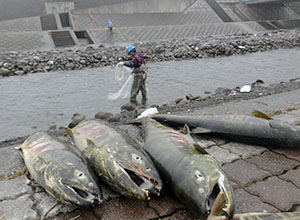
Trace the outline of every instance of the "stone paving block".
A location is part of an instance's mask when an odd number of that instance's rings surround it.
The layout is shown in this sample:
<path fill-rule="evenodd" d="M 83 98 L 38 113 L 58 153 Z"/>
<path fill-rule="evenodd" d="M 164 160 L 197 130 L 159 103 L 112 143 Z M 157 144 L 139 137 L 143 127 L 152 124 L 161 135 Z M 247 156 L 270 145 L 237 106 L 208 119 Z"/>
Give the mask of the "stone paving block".
<path fill-rule="evenodd" d="M 296 160 L 300 162 L 300 151 L 299 149 L 295 150 L 297 149 L 287 149 L 282 148 L 278 148 L 270 150 L 276 153 L 281 154 L 290 159 L 292 159 Z"/>
<path fill-rule="evenodd" d="M 261 200 L 270 204 L 282 211 L 288 211 L 292 208 L 294 204 L 299 204 L 300 202 L 300 189 L 291 183 L 280 179 L 277 177 L 270 177 L 264 181 L 258 182 L 247 188 L 247 191 L 257 195 L 261 198 Z"/>
<path fill-rule="evenodd" d="M 196 219 L 198 219 L 194 217 L 196 216 L 194 216 L 189 212 L 186 210 L 178 210 L 173 214 L 172 215 L 172 216 L 162 218 L 158 218 L 158 219 L 169 220 L 181 220 Z"/>
<path fill-rule="evenodd" d="M 242 186 L 245 186 L 254 182 L 259 181 L 267 177 L 271 176 L 271 173 L 268 172 L 257 168 L 254 164 L 249 163 L 243 160 L 239 160 L 229 164 L 224 164 L 223 169 L 228 176 L 230 180 L 237 183 Z"/>
<path fill-rule="evenodd" d="M 4 220 L 21 220 L 19 219 L 26 220 L 34 220 L 39 219 L 38 214 L 32 209 L 33 203 L 29 197 L 31 196 L 29 195 L 24 195 L 15 200 L 5 200 L 1 202 L 0 203 L 0 218 Z"/>
<path fill-rule="evenodd" d="M 149 202 L 149 207 L 151 207 L 158 211 L 160 217 L 161 216 L 166 216 L 171 214 L 175 212 L 177 208 L 178 209 L 181 209 L 186 208 L 181 202 L 172 195 L 163 195 L 165 196 L 157 197 L 153 197 Z"/>
<path fill-rule="evenodd" d="M 46 214 L 50 208 L 54 206 L 57 202 L 57 200 L 50 195 L 44 191 L 44 192 L 35 193 L 33 196 L 34 200 L 37 204 L 36 206 L 36 210 L 38 210 L 38 213 L 42 216 Z M 70 205 L 59 203 L 56 207 L 47 214 L 47 217 L 53 217 L 59 214 L 59 213 L 63 213 L 70 212 L 76 209 L 77 207 L 74 205 Z"/>
<path fill-rule="evenodd" d="M 280 211 L 279 210 L 272 206 L 261 201 L 259 197 L 251 194 L 247 192 L 243 189 L 236 189 L 238 190 L 234 190 L 235 211 L 237 213 L 259 212 L 268 212 L 272 213 Z"/>
<path fill-rule="evenodd" d="M 210 140 L 209 140 L 205 137 L 203 137 L 199 135 L 198 135 L 194 137 L 194 139 L 201 148 L 206 149 L 210 148 L 211 147 L 216 145 L 216 143 L 214 141 Z"/>
<path fill-rule="evenodd" d="M 229 141 L 225 139 L 214 137 L 210 137 L 210 140 L 214 141 L 216 144 L 220 146 L 225 144 L 229 143 Z"/>
<path fill-rule="evenodd" d="M 147 202 L 134 199 L 132 199 L 125 197 L 120 198 L 112 199 L 108 201 L 103 203 L 99 206 L 96 206 L 94 209 L 95 214 L 100 217 L 101 216 L 102 217 L 98 219 L 105 220 L 112 220 L 110 219 L 119 220 L 129 219 L 136 220 L 157 219 L 159 216 L 156 210 L 148 206 Z M 117 212 L 115 211 L 118 210 Z"/>
<path fill-rule="evenodd" d="M 261 155 L 252 157 L 246 161 L 254 164 L 259 168 L 267 171 L 273 174 L 273 175 L 277 175 L 281 174 L 286 171 L 294 168 L 295 167 L 300 165 L 300 163 L 296 161 L 288 159 L 287 160 L 284 156 L 269 151 L 265 152 Z"/>
<path fill-rule="evenodd" d="M 18 170 L 20 170 L 25 167 L 25 164 L 21 155 L 19 151 L 14 148 L 16 146 L 8 146 L 10 147 L 0 148 L 0 178 L 7 175 L 11 174 Z"/>
<path fill-rule="evenodd" d="M 29 181 L 24 175 L 19 177 L 18 177 L 8 180 L 6 180 L 0 181 L 0 201 L 8 199 L 14 199 L 21 195 L 32 192 L 31 187 L 27 185 L 29 182 Z"/>
<path fill-rule="evenodd" d="M 242 159 L 246 159 L 252 156 L 259 155 L 263 153 L 265 151 L 267 151 L 267 148 L 261 146 L 249 145 L 235 142 L 231 142 L 229 143 L 221 146 L 221 147 L 226 149 L 230 151 L 229 152 L 239 155 Z"/>
<path fill-rule="evenodd" d="M 289 181 L 296 185 L 299 189 L 300 187 L 300 167 L 299 167 L 296 169 L 290 170 L 286 173 L 278 177 L 284 180 Z"/>
<path fill-rule="evenodd" d="M 205 150 L 209 153 L 209 154 L 213 156 L 220 164 L 230 163 L 236 160 L 240 159 L 240 157 L 238 155 L 230 153 L 228 150 L 221 148 L 217 146 L 213 146 L 210 148 Z"/>
<path fill-rule="evenodd" d="M 292 114 L 279 114 L 281 115 L 276 115 L 272 117 L 275 119 L 279 119 L 277 120 L 283 121 L 289 124 L 296 125 L 298 122 L 299 124 L 300 118 L 300 117 Z"/>

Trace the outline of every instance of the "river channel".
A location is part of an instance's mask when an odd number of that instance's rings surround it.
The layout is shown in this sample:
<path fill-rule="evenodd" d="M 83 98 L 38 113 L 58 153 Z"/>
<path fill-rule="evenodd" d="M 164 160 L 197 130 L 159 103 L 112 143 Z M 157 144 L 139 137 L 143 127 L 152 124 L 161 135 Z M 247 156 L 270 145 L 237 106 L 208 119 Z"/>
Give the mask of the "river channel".
<path fill-rule="evenodd" d="M 0 78 L 0 116 L 1 120 L 0 129 L 0 141 L 11 138 L 27 135 L 38 130 L 46 130 L 53 125 L 61 126 L 70 123 L 73 113 L 81 113 L 92 118 L 99 111 L 116 113 L 120 112 L 120 106 L 126 103 L 129 99 L 124 99 L 111 101 L 106 98 L 108 94 L 119 90 L 124 82 L 117 82 L 114 77 L 114 67 L 103 67 L 90 69 L 32 74 Z M 149 72 L 147 82 L 149 97 L 149 104 L 159 104 L 166 103 L 189 94 L 205 96 L 204 91 L 214 92 L 217 87 L 233 88 L 251 83 L 259 79 L 263 80 L 267 85 L 300 77 L 299 65 L 300 55 L 300 49 L 292 49 L 276 50 L 260 53 L 249 54 L 241 56 L 235 56 L 184 61 L 173 61 L 148 64 Z"/>

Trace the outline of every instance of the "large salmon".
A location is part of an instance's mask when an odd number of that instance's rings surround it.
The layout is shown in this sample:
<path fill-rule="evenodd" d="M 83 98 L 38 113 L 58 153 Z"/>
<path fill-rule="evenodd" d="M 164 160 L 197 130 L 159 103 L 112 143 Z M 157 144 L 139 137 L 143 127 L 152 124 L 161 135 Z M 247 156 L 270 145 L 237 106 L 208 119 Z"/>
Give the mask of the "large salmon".
<path fill-rule="evenodd" d="M 224 204 L 218 213 L 213 214 L 232 216 L 234 211 L 234 207 L 232 189 L 228 179 L 214 158 L 208 154 L 197 145 L 189 134 L 183 134 L 173 129 L 163 125 L 156 121 L 150 118 L 142 120 L 145 137 L 145 142 L 144 147 L 145 151 L 149 153 L 161 175 L 170 185 L 174 193 L 177 197 L 180 200 L 195 213 L 200 217 L 205 217 L 209 215 L 213 208 L 216 200 L 220 200 L 219 197 L 224 197 Z"/>
<path fill-rule="evenodd" d="M 62 202 L 75 204 L 81 206 L 89 206 L 99 204 L 101 201 L 101 192 L 91 174 L 86 166 L 80 158 L 70 151 L 68 149 L 65 144 L 54 139 L 44 132 L 36 132 L 27 138 L 19 148 L 23 153 L 25 163 L 33 179 L 50 194 Z"/>
<path fill-rule="evenodd" d="M 188 116 L 159 114 L 152 117 L 156 120 L 174 126 L 182 126 L 186 124 L 191 128 L 194 133 L 211 134 L 220 137 L 230 138 L 242 142 L 261 145 L 271 147 L 281 147 L 300 148 L 300 128 L 275 119 L 269 120 L 265 120 L 261 118 L 243 115 L 212 115 Z"/>
<path fill-rule="evenodd" d="M 159 175 L 151 160 L 148 158 L 138 150 L 138 143 L 131 138 L 127 133 L 99 119 L 89 119 L 81 122 L 75 127 L 71 129 L 64 127 L 69 135 L 72 136 L 75 144 L 86 158 L 91 167 L 94 169 L 95 173 L 113 189 L 121 194 L 129 197 L 133 197 L 144 200 L 149 198 L 149 193 L 159 195 L 162 185 Z"/>

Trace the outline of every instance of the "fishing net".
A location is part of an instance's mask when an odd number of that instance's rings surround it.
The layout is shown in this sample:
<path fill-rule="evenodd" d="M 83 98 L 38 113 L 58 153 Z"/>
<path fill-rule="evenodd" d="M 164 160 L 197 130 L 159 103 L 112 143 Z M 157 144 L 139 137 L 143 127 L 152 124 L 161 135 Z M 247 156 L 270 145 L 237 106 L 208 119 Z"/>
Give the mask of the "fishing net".
<path fill-rule="evenodd" d="M 127 74 L 128 75 L 129 75 L 127 79 L 119 91 L 115 93 L 110 93 L 107 98 L 109 100 L 115 100 L 120 98 L 124 99 L 129 97 L 131 86 L 133 79 L 133 77 L 131 73 L 131 68 L 125 66 L 120 63 L 119 62 L 116 66 L 115 71 L 115 77 L 116 81 L 121 82 Z"/>

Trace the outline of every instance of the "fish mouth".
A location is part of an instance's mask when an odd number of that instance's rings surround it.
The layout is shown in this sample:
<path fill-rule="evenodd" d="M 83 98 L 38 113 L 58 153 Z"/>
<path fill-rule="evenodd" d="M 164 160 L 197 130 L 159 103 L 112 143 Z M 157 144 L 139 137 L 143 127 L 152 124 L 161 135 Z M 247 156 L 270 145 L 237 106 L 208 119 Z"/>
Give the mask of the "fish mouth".
<path fill-rule="evenodd" d="M 135 172 L 131 170 L 124 168 L 123 168 L 128 175 L 131 179 L 137 186 L 141 188 L 147 192 L 147 194 L 155 194 L 159 196 L 160 195 L 161 187 L 160 187 L 158 182 L 152 179 L 141 172 Z"/>
<path fill-rule="evenodd" d="M 220 173 L 220 176 L 217 182 L 214 186 L 211 192 L 207 198 L 206 201 L 206 208 L 208 212 L 208 214 L 217 216 L 220 215 L 224 215 L 227 217 L 231 217 L 232 213 L 231 212 L 231 206 L 232 206 L 231 202 L 229 198 L 228 192 L 225 187 L 224 184 L 224 175 Z"/>
<path fill-rule="evenodd" d="M 69 185 L 65 185 L 65 187 L 72 191 L 76 196 L 78 198 L 83 201 L 89 205 L 95 206 L 93 205 L 99 205 L 102 201 L 99 195 L 95 195 L 94 193 L 89 192 L 86 190 L 79 189 L 78 187 Z"/>

